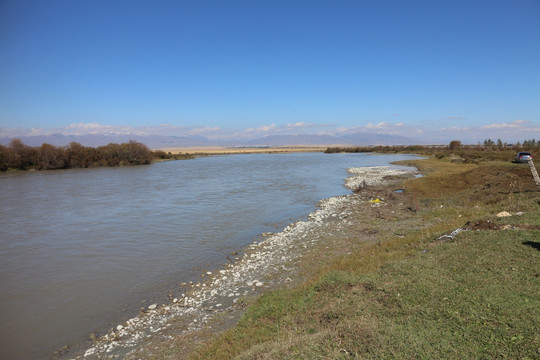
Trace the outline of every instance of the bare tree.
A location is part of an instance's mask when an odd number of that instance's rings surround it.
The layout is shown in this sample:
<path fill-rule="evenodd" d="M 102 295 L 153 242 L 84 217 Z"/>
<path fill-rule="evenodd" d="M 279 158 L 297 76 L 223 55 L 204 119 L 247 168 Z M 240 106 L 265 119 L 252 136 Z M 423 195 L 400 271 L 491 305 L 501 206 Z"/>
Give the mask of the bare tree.
<path fill-rule="evenodd" d="M 449 149 L 453 151 L 455 150 L 459 150 L 460 149 L 462 144 L 461 141 L 457 140 L 452 140 L 449 145 Z"/>

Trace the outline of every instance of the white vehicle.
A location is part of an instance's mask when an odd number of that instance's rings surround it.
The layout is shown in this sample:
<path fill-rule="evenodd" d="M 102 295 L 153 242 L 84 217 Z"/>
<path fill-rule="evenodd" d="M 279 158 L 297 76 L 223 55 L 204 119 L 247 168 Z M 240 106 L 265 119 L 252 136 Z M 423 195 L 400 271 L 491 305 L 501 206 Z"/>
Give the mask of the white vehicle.
<path fill-rule="evenodd" d="M 526 163 L 533 158 L 530 152 L 520 152 L 516 154 L 515 161 L 513 162 L 520 163 Z"/>

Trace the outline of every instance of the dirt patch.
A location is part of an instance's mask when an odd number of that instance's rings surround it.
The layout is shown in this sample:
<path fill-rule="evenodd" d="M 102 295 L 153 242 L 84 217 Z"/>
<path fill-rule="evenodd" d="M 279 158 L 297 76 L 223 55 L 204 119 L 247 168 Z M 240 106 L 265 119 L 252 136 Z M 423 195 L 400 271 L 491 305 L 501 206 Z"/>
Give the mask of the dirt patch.
<path fill-rule="evenodd" d="M 500 230 L 502 227 L 499 225 L 490 221 L 491 220 L 482 220 L 472 223 L 467 223 L 467 229 L 475 231 L 490 230 Z"/>
<path fill-rule="evenodd" d="M 473 222 L 467 222 L 465 226 L 460 230 L 485 231 L 513 230 L 540 230 L 540 226 L 536 225 L 525 224 L 517 225 L 505 224 L 501 224 L 495 223 L 489 220 L 480 220 Z M 445 237 L 449 237 L 448 235 Z"/>
<path fill-rule="evenodd" d="M 540 226 L 536 225 L 532 225 L 526 224 L 525 225 L 521 225 L 516 229 L 529 230 L 536 230 L 540 231 Z"/>

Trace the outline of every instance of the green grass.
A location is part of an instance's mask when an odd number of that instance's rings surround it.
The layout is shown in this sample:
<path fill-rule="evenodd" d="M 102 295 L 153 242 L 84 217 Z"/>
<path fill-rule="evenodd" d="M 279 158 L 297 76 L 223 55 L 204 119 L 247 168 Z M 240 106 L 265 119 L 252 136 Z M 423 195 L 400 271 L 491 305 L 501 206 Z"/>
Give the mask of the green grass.
<path fill-rule="evenodd" d="M 487 359 L 499 358 L 522 359 L 540 358 L 540 270 L 539 231 L 507 231 L 496 232 L 462 232 L 455 241 L 441 243 L 416 252 L 414 256 L 384 265 L 376 272 L 364 274 L 340 271 L 328 272 L 313 284 L 290 291 L 275 291 L 264 295 L 248 310 L 236 328 L 217 339 L 211 346 L 198 353 L 194 358 L 283 359 L 317 359 L 358 357 L 364 359 L 406 358 Z"/>
<path fill-rule="evenodd" d="M 534 358 L 539 356 L 540 338 L 540 308 L 538 268 L 540 252 L 533 247 L 524 244 L 539 239 L 539 231 L 524 232 L 506 231 L 497 234 L 488 231 L 463 233 L 458 240 L 433 247 L 413 258 L 387 265 L 378 273 L 368 277 L 376 290 L 373 294 L 358 296 L 358 302 L 363 301 L 371 314 L 375 314 L 384 332 L 376 332 L 380 344 L 374 349 L 359 349 L 359 353 L 374 352 L 366 358 L 389 358 L 398 353 L 402 357 L 479 359 L 484 358 Z"/>
<path fill-rule="evenodd" d="M 404 183 L 404 196 L 394 200 L 394 207 L 375 213 L 369 209 L 361 209 L 350 217 L 356 223 L 343 233 L 323 237 L 320 244 L 302 259 L 302 276 L 308 280 L 291 289 L 281 289 L 265 293 L 250 305 L 237 326 L 212 338 L 189 355 L 191 359 L 492 359 L 540 359 L 540 196 L 524 166 L 499 162 L 468 164 L 432 159 L 414 162 L 427 176 Z M 499 226 L 512 225 L 515 230 L 464 231 L 452 240 L 441 241 L 437 238 L 455 229 L 480 220 L 488 220 Z M 498 218 L 494 215 L 503 210 L 524 213 L 507 218 Z M 157 358 L 184 358 L 173 347 L 168 354 Z M 391 189 L 385 196 L 390 200 Z"/>

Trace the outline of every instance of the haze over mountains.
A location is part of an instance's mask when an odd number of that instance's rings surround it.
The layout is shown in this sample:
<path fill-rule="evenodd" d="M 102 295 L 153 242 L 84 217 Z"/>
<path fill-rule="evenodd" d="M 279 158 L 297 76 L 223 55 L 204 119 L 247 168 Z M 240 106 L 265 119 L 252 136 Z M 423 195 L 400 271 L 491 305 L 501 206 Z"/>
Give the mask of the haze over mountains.
<path fill-rule="evenodd" d="M 372 145 L 403 145 L 428 144 L 424 141 L 397 135 L 390 135 L 359 132 L 340 136 L 332 135 L 299 134 L 291 135 L 271 135 L 253 139 L 212 139 L 202 136 L 193 135 L 185 136 L 148 135 L 126 134 L 97 134 L 75 135 L 58 134 L 31 136 L 23 136 L 17 137 L 25 144 L 31 146 L 39 146 L 44 143 L 59 146 L 64 146 L 76 141 L 84 146 L 96 147 L 113 143 L 121 143 L 133 140 L 144 144 L 153 149 L 210 146 L 220 146 L 237 147 L 248 146 L 325 145 L 351 145 L 355 146 Z M 0 139 L 0 144 L 8 145 L 12 138 L 5 137 Z"/>

